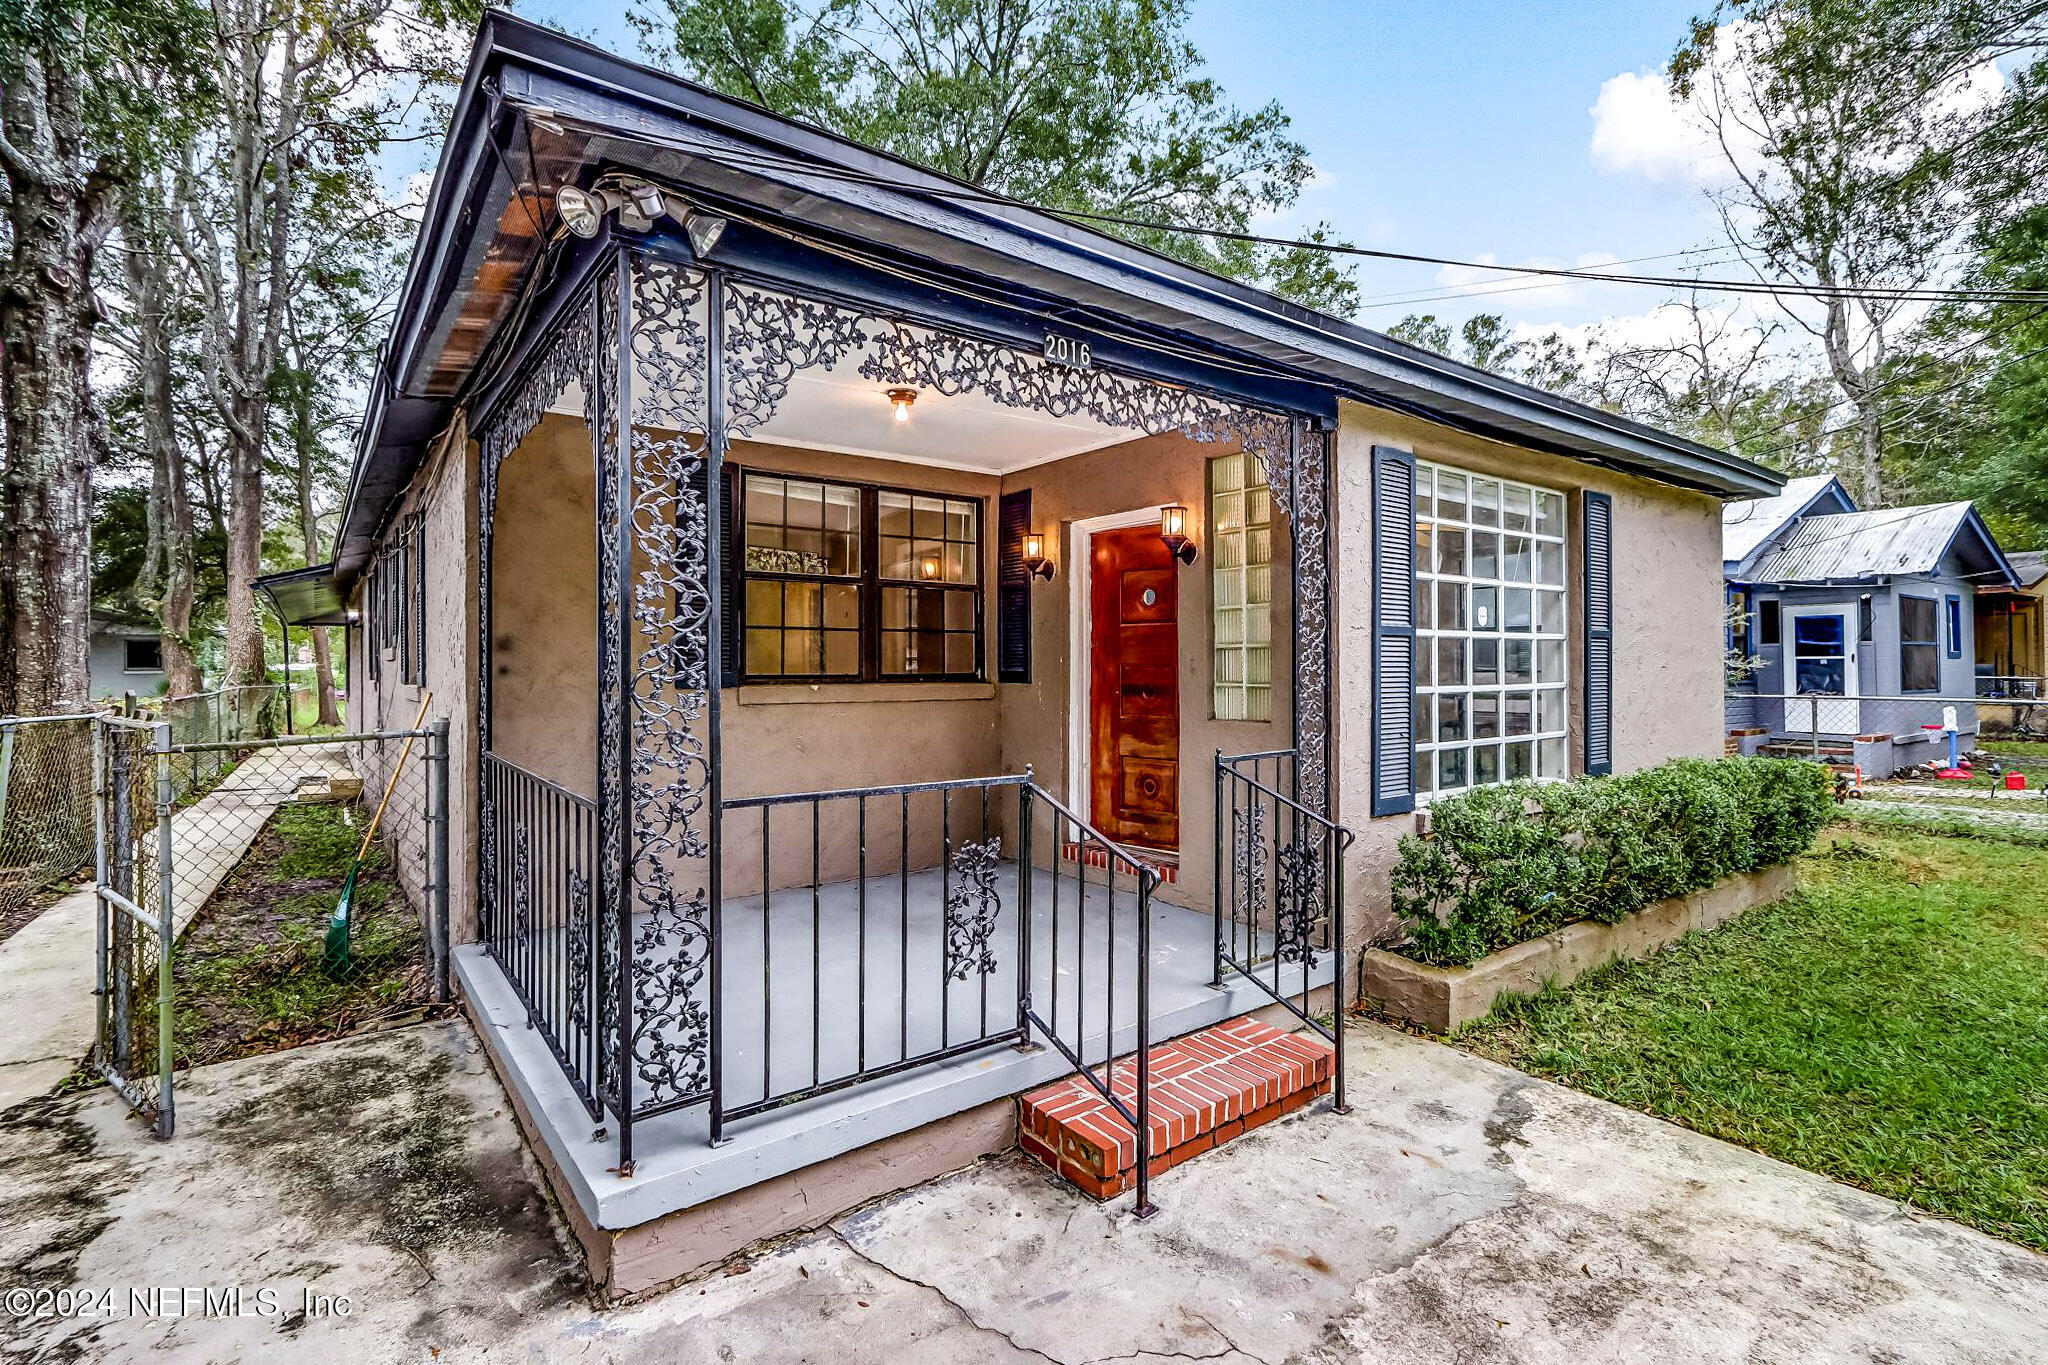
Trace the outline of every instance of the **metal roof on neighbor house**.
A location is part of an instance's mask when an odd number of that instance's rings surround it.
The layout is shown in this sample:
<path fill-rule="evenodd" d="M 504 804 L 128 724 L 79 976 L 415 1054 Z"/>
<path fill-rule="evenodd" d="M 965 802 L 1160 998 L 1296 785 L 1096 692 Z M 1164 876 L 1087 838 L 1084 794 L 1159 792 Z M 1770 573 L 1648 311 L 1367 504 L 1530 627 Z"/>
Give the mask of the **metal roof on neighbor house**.
<path fill-rule="evenodd" d="M 893 265 L 982 289 L 1073 327 L 1111 326 L 1282 381 L 1421 416 L 1520 445 L 1723 496 L 1769 495 L 1782 484 L 1777 474 L 1733 455 L 1430 353 L 1019 203 L 960 200 L 964 183 L 493 10 L 485 15 L 430 193 L 408 275 L 373 380 L 335 560 L 344 584 L 361 567 L 394 501 L 417 469 L 427 444 L 469 398 L 477 359 L 494 332 L 524 316 L 510 303 L 546 252 L 542 230 L 556 189 L 617 168 L 678 187 L 798 241 L 883 254 Z"/>
<path fill-rule="evenodd" d="M 1952 549 L 1962 557 L 1973 580 L 1984 587 L 2013 584 L 2013 571 L 1969 501 L 1913 507 L 1882 509 L 1806 517 L 1784 533 L 1784 538 L 1764 551 L 1743 577 L 1746 582 L 1775 584 L 1848 581 L 1935 573 Z"/>
<path fill-rule="evenodd" d="M 1745 559 L 1796 518 L 1825 500 L 1839 504 L 1837 510 L 1853 511 L 1856 507 L 1833 475 L 1819 474 L 1791 479 L 1773 496 L 1728 503 L 1723 508 L 1724 563 L 1734 565 Z M 1835 497 L 1827 499 L 1831 489 Z"/>

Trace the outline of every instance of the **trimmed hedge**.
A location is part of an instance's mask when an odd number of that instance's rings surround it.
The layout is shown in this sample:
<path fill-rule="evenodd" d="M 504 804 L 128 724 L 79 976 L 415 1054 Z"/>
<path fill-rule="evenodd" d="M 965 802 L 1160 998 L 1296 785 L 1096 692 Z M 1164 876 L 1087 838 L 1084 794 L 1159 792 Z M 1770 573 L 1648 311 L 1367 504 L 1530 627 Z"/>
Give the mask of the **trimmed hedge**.
<path fill-rule="evenodd" d="M 1518 782 L 1475 790 L 1431 804 L 1431 837 L 1403 836 L 1393 874 L 1393 907 L 1406 923 L 1410 940 L 1395 951 L 1426 964 L 1460 965 L 1583 919 L 1613 923 L 1655 902 L 1707 887 L 1729 875 L 1790 860 L 1806 849 L 1830 814 L 1834 776 L 1825 766 L 1802 759 L 1729 758 L 1717 760 L 1683 759 L 1619 776 L 1582 778 L 1565 783 Z"/>

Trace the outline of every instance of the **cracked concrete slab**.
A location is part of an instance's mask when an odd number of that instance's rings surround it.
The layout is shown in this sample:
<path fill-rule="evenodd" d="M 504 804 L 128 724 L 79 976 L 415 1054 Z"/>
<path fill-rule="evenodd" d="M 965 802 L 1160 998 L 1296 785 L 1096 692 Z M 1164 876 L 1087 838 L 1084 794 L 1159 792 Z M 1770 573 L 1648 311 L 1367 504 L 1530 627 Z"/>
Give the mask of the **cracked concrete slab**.
<path fill-rule="evenodd" d="M 0 1222 L 41 1248 L 11 1270 L 79 1284 L 139 1275 L 187 1285 L 306 1275 L 359 1305 L 351 1318 L 280 1326 L 210 1321 L 103 1324 L 88 1337 L 0 1336 L 32 1358 L 226 1360 L 289 1341 L 294 1360 L 582 1361 L 1055 1362 L 1477 1362 L 1792 1361 L 2033 1362 L 2048 1358 L 2048 1258 L 1434 1043 L 1367 1026 L 1352 1031 L 1352 1116 L 1311 1108 L 1168 1172 L 1153 1185 L 1160 1214 L 1138 1223 L 1124 1200 L 1098 1207 L 1021 1157 L 999 1158 L 872 1205 L 640 1304 L 600 1311 L 566 1287 L 572 1261 L 549 1230 L 496 1089 L 462 1024 L 453 1022 L 393 1034 L 208 1070 L 168 1147 L 129 1132 L 102 1098 L 35 1102 L 0 1123 Z"/>

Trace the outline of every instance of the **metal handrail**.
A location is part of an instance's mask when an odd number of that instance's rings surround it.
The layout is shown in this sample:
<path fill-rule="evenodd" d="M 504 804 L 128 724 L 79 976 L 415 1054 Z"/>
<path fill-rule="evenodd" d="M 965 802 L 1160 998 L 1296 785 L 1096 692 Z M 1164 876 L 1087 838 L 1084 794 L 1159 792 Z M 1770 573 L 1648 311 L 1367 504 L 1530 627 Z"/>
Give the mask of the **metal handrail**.
<path fill-rule="evenodd" d="M 1348 827 L 1331 820 L 1251 775 L 1243 773 L 1236 765 L 1242 762 L 1271 758 L 1295 756 L 1293 749 L 1267 753 L 1230 756 L 1219 755 L 1217 761 L 1240 780 L 1281 802 L 1295 813 L 1340 836 L 1342 847 L 1348 847 L 1355 839 L 1355 832 Z"/>

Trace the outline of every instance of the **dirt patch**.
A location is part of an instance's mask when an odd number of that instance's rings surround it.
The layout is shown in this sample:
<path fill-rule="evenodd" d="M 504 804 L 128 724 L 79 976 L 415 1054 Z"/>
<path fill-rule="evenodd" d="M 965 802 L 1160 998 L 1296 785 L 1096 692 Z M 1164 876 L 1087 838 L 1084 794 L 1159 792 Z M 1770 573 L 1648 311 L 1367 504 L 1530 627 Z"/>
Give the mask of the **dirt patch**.
<path fill-rule="evenodd" d="M 178 954 L 176 1042 L 180 1068 L 255 1055 L 447 1012 L 432 1005 L 428 948 L 421 921 L 398 887 L 388 855 L 374 844 L 356 883 L 351 967 L 340 975 L 326 969 L 323 942 L 363 829 L 361 813 L 339 805 L 280 806 L 181 941 Z"/>

